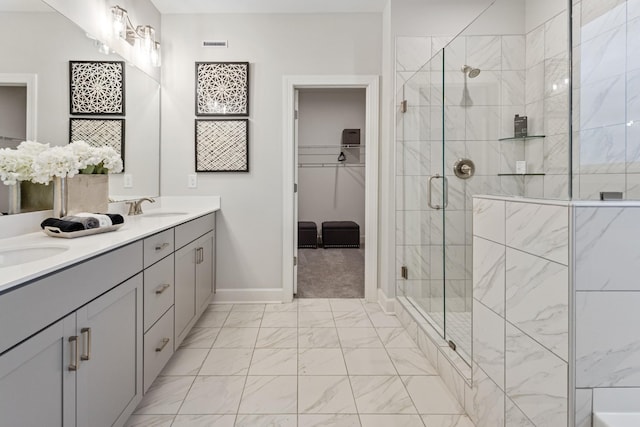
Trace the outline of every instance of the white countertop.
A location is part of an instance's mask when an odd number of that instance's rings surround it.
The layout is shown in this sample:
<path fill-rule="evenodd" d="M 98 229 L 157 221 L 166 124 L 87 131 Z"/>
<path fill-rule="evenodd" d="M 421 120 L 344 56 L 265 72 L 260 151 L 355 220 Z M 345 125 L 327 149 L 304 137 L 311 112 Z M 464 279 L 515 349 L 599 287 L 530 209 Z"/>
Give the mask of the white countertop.
<path fill-rule="evenodd" d="M 6 267 L 0 267 L 0 294 L 23 283 L 39 278 L 63 268 L 112 250 L 209 213 L 220 210 L 220 197 L 214 196 L 208 197 L 162 197 L 156 198 L 156 203 L 151 204 L 146 201 L 143 205 L 144 214 L 136 216 L 123 215 L 125 221 L 123 226 L 116 231 L 70 239 L 49 237 L 41 231 L 30 233 L 8 238 L 0 239 L 0 251 L 15 248 L 63 247 L 68 249 L 58 254 L 39 260 Z M 148 217 L 145 215 L 164 212 L 184 214 L 177 215 Z"/>

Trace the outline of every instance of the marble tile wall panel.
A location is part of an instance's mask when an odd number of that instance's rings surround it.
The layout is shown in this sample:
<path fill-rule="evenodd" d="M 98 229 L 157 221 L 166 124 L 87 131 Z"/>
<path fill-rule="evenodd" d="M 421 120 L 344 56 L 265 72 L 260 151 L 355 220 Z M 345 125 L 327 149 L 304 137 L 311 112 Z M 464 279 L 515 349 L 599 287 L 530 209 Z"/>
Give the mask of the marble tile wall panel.
<path fill-rule="evenodd" d="M 473 306 L 473 357 L 474 361 L 491 379 L 500 389 L 504 390 L 505 384 L 505 323 L 503 318 L 475 300 Z"/>
<path fill-rule="evenodd" d="M 526 62 L 526 52 L 525 48 L 526 44 L 526 37 L 519 35 L 514 35 L 510 36 L 502 36 L 502 70 L 524 70 L 526 67 L 525 60 Z"/>
<path fill-rule="evenodd" d="M 568 96 L 565 92 L 560 94 L 547 97 L 544 102 L 544 134 L 549 135 L 568 134 L 569 128 L 569 118 L 568 114 L 569 102 Z"/>
<path fill-rule="evenodd" d="M 598 21 L 600 22 L 607 19 L 608 14 L 619 6 L 624 6 L 626 2 L 625 0 L 582 0 L 582 22 L 583 26 L 587 26 L 594 21 Z M 595 25 L 600 25 L 598 22 Z"/>
<path fill-rule="evenodd" d="M 501 144 L 497 141 L 479 141 L 467 140 L 467 151 L 469 156 L 474 162 L 476 166 L 475 176 L 486 175 L 493 175 L 500 169 L 500 150 Z M 640 168 L 640 159 L 639 161 L 639 170 Z M 640 153 L 638 157 L 640 158 Z"/>
<path fill-rule="evenodd" d="M 603 191 L 618 191 L 623 192 L 624 197 L 626 177 L 624 174 L 581 174 L 580 176 L 578 193 L 581 200 L 599 200 L 599 194 Z"/>
<path fill-rule="evenodd" d="M 476 426 L 503 426 L 505 421 L 505 414 L 504 393 L 486 374 L 476 363 L 473 367 L 474 379 L 470 397 L 465 396 L 465 409 Z"/>
<path fill-rule="evenodd" d="M 545 36 L 544 50 L 545 52 L 545 58 L 549 58 L 561 54 L 566 53 L 568 46 L 568 31 L 567 24 L 568 20 L 566 11 L 564 11 L 546 22 L 544 26 Z"/>
<path fill-rule="evenodd" d="M 466 109 L 466 120 L 465 124 L 466 130 L 466 137 L 470 140 L 496 140 L 499 138 L 500 118 L 500 108 L 496 106 L 474 106 L 474 107 Z"/>
<path fill-rule="evenodd" d="M 515 327 L 507 323 L 506 329 L 505 378 L 507 395 L 536 426 L 555 427 L 563 427 L 567 425 L 567 410 L 568 406 L 567 385 L 568 364 L 563 361 Z"/>
<path fill-rule="evenodd" d="M 402 119 L 404 124 L 403 137 L 404 141 L 425 141 L 429 139 L 431 132 L 430 118 L 431 109 L 426 106 L 409 106 Z"/>
<path fill-rule="evenodd" d="M 475 237 L 473 243 L 473 293 L 474 297 L 483 304 L 497 313 L 504 316 L 505 304 L 505 246 L 482 238 Z"/>
<path fill-rule="evenodd" d="M 601 291 L 635 290 L 640 291 L 640 254 L 638 250 L 638 241 L 640 241 L 640 230 L 637 226 L 640 222 L 640 208 L 636 207 L 621 208 L 609 207 L 604 208 L 590 207 L 575 207 L 575 260 L 576 264 L 575 283 L 576 290 Z"/>
<path fill-rule="evenodd" d="M 532 102 L 527 102 L 525 109 L 526 114 L 528 118 L 528 133 L 534 135 L 540 135 L 545 134 L 545 122 L 544 118 L 545 110 L 545 105 L 542 99 L 541 100 Z M 512 136 L 513 134 L 513 120 L 511 124 L 511 132 L 507 135 Z"/>
<path fill-rule="evenodd" d="M 565 174 L 557 175 L 547 174 L 543 177 L 544 193 L 544 198 L 554 200 L 567 200 L 569 196 L 569 176 Z M 576 178 L 575 174 L 573 178 Z"/>
<path fill-rule="evenodd" d="M 640 199 L 640 173 L 628 173 L 626 176 L 626 190 L 625 194 L 628 199 L 636 200 Z"/>
<path fill-rule="evenodd" d="M 580 102 L 580 109 L 581 129 L 589 129 L 614 125 L 624 123 L 626 105 L 625 100 L 625 79 L 623 75 L 605 79 L 581 87 Z"/>
<path fill-rule="evenodd" d="M 567 93 L 569 88 L 569 61 L 568 54 L 565 52 L 556 56 L 547 58 L 545 61 L 544 70 L 544 89 L 545 97 L 549 97 Z M 566 109 L 564 119 L 568 121 L 568 109 Z"/>
<path fill-rule="evenodd" d="M 505 397 L 505 427 L 536 427 L 527 417 L 515 404 L 511 399 Z"/>
<path fill-rule="evenodd" d="M 593 394 L 592 389 L 575 389 L 575 427 L 592 427 L 592 396 Z"/>
<path fill-rule="evenodd" d="M 506 244 L 511 247 L 566 265 L 568 264 L 568 208 L 564 206 L 559 206 L 512 202 L 506 202 Z"/>
<path fill-rule="evenodd" d="M 427 211 L 397 211 L 396 232 L 396 244 L 413 245 L 424 245 L 430 243 L 430 238 L 431 212 Z"/>
<path fill-rule="evenodd" d="M 467 37 L 457 37 L 449 43 L 445 48 L 444 63 L 446 71 L 455 71 L 460 72 L 461 68 L 466 62 L 466 52 L 467 50 L 466 45 L 469 38 Z"/>
<path fill-rule="evenodd" d="M 640 120 L 640 67 L 627 72 L 627 124 L 628 126 L 631 121 L 635 122 Z M 637 30 L 640 35 L 640 26 L 639 24 Z M 637 51 L 640 52 L 640 42 Z M 640 23 L 640 19 L 637 20 Z"/>
<path fill-rule="evenodd" d="M 568 134 L 562 134 L 549 136 L 544 139 L 544 172 L 548 174 L 567 174 L 569 169 L 569 141 Z"/>
<path fill-rule="evenodd" d="M 528 176 L 524 178 L 525 182 L 525 189 L 524 196 L 530 198 L 544 198 L 544 176 Z"/>
<path fill-rule="evenodd" d="M 527 70 L 544 61 L 545 46 L 544 33 L 544 26 L 540 26 L 526 34 L 526 68 Z"/>
<path fill-rule="evenodd" d="M 472 37 L 467 37 L 466 48 L 466 64 L 482 70 L 500 70 L 502 65 L 501 62 L 501 36 L 474 36 Z"/>
<path fill-rule="evenodd" d="M 397 74 L 399 78 L 397 80 L 400 87 L 397 87 L 397 92 L 403 90 L 402 94 L 404 99 L 412 106 L 428 106 L 431 102 L 431 73 L 427 71 L 414 72 L 398 72 Z M 401 87 L 403 84 L 404 88 Z"/>
<path fill-rule="evenodd" d="M 482 237 L 486 239 L 491 240 L 497 243 L 505 244 L 505 206 L 506 202 L 502 200 L 495 200 L 489 199 L 473 198 L 473 231 L 475 236 Z"/>
<path fill-rule="evenodd" d="M 629 20 L 635 19 L 636 18 L 640 18 L 640 0 L 628 0 L 627 3 L 627 16 Z"/>
<path fill-rule="evenodd" d="M 431 41 L 430 37 L 398 37 L 396 40 L 396 70 L 401 71 L 417 71 L 431 56 Z"/>
<path fill-rule="evenodd" d="M 640 30 L 640 18 L 637 14 L 637 9 L 640 9 L 640 7 L 636 6 L 636 15 L 632 15 L 633 11 L 631 6 L 632 2 L 630 0 L 627 11 L 629 20 L 627 26 L 627 50 L 629 53 L 627 56 L 627 70 L 631 71 L 640 68 L 640 60 L 637 53 L 640 52 L 640 41 L 636 36 Z M 637 5 L 637 0 L 634 1 Z"/>
<path fill-rule="evenodd" d="M 544 62 L 541 62 L 526 69 L 526 74 L 525 91 L 526 99 L 526 103 L 530 103 L 542 100 L 545 92 L 544 80 L 545 72 Z"/>
<path fill-rule="evenodd" d="M 525 91 L 525 76 L 526 74 L 524 70 L 517 70 L 515 71 L 503 71 L 501 74 L 501 99 L 500 105 L 507 106 L 518 106 L 526 104 Z"/>
<path fill-rule="evenodd" d="M 634 120 L 634 122 L 631 126 L 627 126 L 626 133 L 627 131 L 627 152 L 626 156 L 627 162 L 627 173 L 640 173 L 640 117 L 638 121 Z"/>
<path fill-rule="evenodd" d="M 594 36 L 590 38 L 584 38 L 584 28 L 583 31 L 583 42 L 580 48 L 581 52 L 581 64 L 580 68 L 582 85 L 595 82 L 622 74 L 625 70 L 627 53 L 626 47 L 627 37 L 627 29 L 624 23 L 624 8 L 620 8 L 623 13 L 619 15 L 623 18 L 617 27 L 613 28 L 608 31 Z"/>
<path fill-rule="evenodd" d="M 506 319 L 566 362 L 568 361 L 568 342 L 569 338 L 568 305 L 568 267 L 560 264 L 513 249 L 507 247 L 506 258 Z"/>
<path fill-rule="evenodd" d="M 640 325 L 640 292 L 620 292 L 576 292 L 576 386 L 581 388 L 594 387 L 640 387 L 640 330 L 630 325 Z"/>
<path fill-rule="evenodd" d="M 523 159 L 526 160 L 526 169 L 527 173 L 542 173 L 544 170 L 544 150 L 545 146 L 544 143 L 544 139 L 540 138 L 528 140 L 524 142 L 525 156 Z"/>
<path fill-rule="evenodd" d="M 473 79 L 467 78 L 467 91 L 463 97 L 464 89 L 464 85 L 455 100 L 458 104 L 465 105 L 470 108 L 476 106 L 501 106 L 501 84 L 504 80 L 505 72 L 487 70 L 483 70 L 478 76 Z M 516 77 L 522 74 L 522 80 L 521 84 L 524 85 L 524 71 L 514 71 L 510 76 L 510 82 L 514 85 L 517 81 Z M 520 102 L 522 102 L 522 98 L 519 98 Z"/>

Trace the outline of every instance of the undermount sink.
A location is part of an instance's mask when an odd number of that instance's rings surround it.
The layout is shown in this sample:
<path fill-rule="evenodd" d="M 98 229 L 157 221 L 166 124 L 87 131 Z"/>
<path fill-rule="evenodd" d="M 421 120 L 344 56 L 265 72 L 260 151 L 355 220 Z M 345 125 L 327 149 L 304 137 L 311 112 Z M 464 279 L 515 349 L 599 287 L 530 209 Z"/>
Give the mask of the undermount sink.
<path fill-rule="evenodd" d="M 186 215 L 189 213 L 185 212 L 167 211 L 152 212 L 142 214 L 141 216 L 143 217 L 150 218 L 169 217 L 176 216 Z"/>
<path fill-rule="evenodd" d="M 21 264 L 37 261 L 60 254 L 68 250 L 69 248 L 65 246 L 25 246 L 21 247 L 17 247 L 0 250 L 0 268 L 5 267 L 9 267 Z"/>

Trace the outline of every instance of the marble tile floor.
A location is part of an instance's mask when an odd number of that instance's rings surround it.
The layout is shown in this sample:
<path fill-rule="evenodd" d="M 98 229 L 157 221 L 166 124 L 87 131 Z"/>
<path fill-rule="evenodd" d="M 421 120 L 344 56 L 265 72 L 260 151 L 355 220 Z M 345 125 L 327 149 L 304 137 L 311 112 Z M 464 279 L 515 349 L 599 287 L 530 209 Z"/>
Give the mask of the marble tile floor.
<path fill-rule="evenodd" d="M 377 304 L 366 303 L 360 299 L 301 299 L 289 304 L 216 304 L 209 307 L 151 387 L 127 423 L 126 427 L 199 427 L 266 426 L 296 427 L 324 426 L 401 427 L 474 427 L 472 423 L 446 387 L 434 368 L 415 344 L 395 316 L 385 314 Z"/>

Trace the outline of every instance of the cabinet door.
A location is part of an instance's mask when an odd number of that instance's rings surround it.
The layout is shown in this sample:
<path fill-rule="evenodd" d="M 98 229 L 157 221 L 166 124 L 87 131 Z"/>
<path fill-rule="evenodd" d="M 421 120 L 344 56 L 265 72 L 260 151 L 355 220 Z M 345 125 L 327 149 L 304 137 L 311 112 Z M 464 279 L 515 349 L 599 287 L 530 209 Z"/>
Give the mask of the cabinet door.
<path fill-rule="evenodd" d="M 143 308 L 142 299 L 143 289 L 142 274 L 138 274 L 77 311 L 77 323 L 81 356 L 80 365 L 77 372 L 78 396 L 78 425 L 96 427 L 122 425 L 142 398 L 142 316 Z"/>
<path fill-rule="evenodd" d="M 197 246 L 196 249 L 197 254 L 196 267 L 196 304 L 197 312 L 201 314 L 209 300 L 213 290 L 213 280 L 214 233 L 210 232 L 200 238 L 195 242 Z"/>
<path fill-rule="evenodd" d="M 188 332 L 188 327 L 196 315 L 195 294 L 195 267 L 197 259 L 196 254 L 196 241 L 175 252 L 175 299 L 174 303 L 175 319 L 175 326 L 174 349 L 178 347 Z"/>
<path fill-rule="evenodd" d="M 75 314 L 71 314 L 20 344 L 0 357 L 0 424 L 8 426 L 34 427 L 49 426 L 58 426 L 71 427 L 76 425 L 75 410 L 75 371 L 69 370 L 70 363 L 75 363 L 76 341 L 68 341 L 75 331 Z"/>

